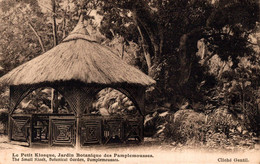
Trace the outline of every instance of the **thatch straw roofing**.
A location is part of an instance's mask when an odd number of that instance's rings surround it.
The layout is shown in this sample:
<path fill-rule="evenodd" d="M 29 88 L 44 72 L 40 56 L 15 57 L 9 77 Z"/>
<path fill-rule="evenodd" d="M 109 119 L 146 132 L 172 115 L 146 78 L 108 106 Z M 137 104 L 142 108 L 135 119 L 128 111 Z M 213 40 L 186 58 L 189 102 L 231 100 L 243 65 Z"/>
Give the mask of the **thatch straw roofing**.
<path fill-rule="evenodd" d="M 134 67 L 126 63 L 113 53 L 109 48 L 99 44 L 92 38 L 88 34 L 83 24 L 80 20 L 78 24 L 68 37 L 63 40 L 60 44 L 50 50 L 39 56 L 17 67 L 2 77 L 0 79 L 0 83 L 11 85 L 35 84 L 47 82 L 66 81 L 75 80 L 90 84 L 117 84 L 124 83 L 142 85 L 146 86 L 156 83 L 153 79 Z"/>

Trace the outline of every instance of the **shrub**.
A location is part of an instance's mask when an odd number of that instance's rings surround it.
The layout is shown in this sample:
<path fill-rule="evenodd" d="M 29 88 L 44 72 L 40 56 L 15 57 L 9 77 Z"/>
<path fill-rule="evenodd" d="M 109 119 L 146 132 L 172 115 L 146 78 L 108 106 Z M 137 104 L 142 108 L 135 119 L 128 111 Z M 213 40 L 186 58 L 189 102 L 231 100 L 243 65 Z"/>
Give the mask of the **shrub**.
<path fill-rule="evenodd" d="M 249 148 L 253 148 L 255 143 L 253 139 L 253 133 L 246 130 L 246 127 L 231 113 L 227 109 L 223 108 L 216 108 L 212 113 L 207 115 L 202 113 L 195 112 L 194 110 L 186 109 L 180 110 L 173 114 L 169 113 L 166 118 L 165 124 L 161 124 L 160 137 L 168 141 L 172 141 L 176 144 L 184 144 L 190 146 L 205 146 L 209 148 L 216 148 L 233 149 L 238 148 L 238 149 L 246 147 Z"/>
<path fill-rule="evenodd" d="M 196 112 L 192 110 L 184 109 L 185 110 L 180 110 L 170 116 L 166 124 L 165 123 L 165 128 L 163 132 L 165 138 L 168 138 L 176 142 L 185 143 L 193 141 L 193 143 L 199 144 L 204 142 L 205 140 L 205 133 L 207 129 L 207 125 L 205 124 L 206 118 L 204 114 Z"/>
<path fill-rule="evenodd" d="M 209 114 L 207 121 L 207 125 L 208 123 L 210 126 L 210 131 L 212 131 L 214 133 L 224 133 L 227 137 L 228 138 L 230 137 L 230 133 L 236 131 L 236 129 L 239 125 L 239 123 L 237 119 L 230 113 L 224 108 L 217 108 L 213 113 Z"/>
<path fill-rule="evenodd" d="M 217 148 L 222 148 L 229 149 L 240 148 L 244 147 L 253 148 L 255 143 L 253 139 L 253 133 L 248 131 L 246 127 L 242 121 L 237 117 L 236 117 L 226 109 L 224 108 L 217 108 L 213 113 L 209 115 L 208 124 L 210 128 L 208 130 L 206 136 L 207 145 L 208 147 Z"/>

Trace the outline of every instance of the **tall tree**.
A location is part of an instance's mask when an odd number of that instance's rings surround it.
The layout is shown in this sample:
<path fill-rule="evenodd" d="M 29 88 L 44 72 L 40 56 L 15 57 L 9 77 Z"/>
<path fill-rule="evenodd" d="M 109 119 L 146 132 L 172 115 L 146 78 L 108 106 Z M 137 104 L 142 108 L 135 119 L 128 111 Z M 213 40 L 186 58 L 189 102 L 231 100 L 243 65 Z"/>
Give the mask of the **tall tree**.
<path fill-rule="evenodd" d="M 2 64 L 5 72 L 24 62 L 29 60 L 43 52 L 50 47 L 47 39 L 50 35 L 48 36 L 49 26 L 44 23 L 46 20 L 46 16 L 41 12 L 39 7 L 37 1 L 17 2 L 13 0 L 8 1 L 2 1 L 0 7 L 1 5 L 1 12 L 0 17 L 1 25 L 0 29 L 1 33 L 1 40 L 0 51 L 4 59 Z M 45 31 L 46 35 L 43 35 L 43 31 Z"/>
<path fill-rule="evenodd" d="M 163 102 L 167 101 L 174 102 L 181 100 L 183 97 L 189 99 L 198 99 L 199 90 L 197 89 L 202 81 L 206 80 L 205 86 L 214 84 L 214 77 L 210 76 L 207 72 L 208 61 L 215 55 L 219 56 L 221 60 L 225 61 L 232 60 L 234 68 L 237 66 L 239 56 L 249 55 L 252 51 L 250 47 L 249 37 L 256 27 L 256 22 L 259 21 L 259 2 L 255 0 L 236 0 L 228 1 L 220 0 L 216 1 L 204 0 L 175 0 L 171 1 L 165 0 L 154 1 L 140 0 L 125 0 L 121 1 L 115 0 L 105 1 L 100 14 L 104 15 L 101 25 L 101 30 L 106 36 L 111 37 L 111 31 L 128 39 L 130 38 L 136 41 L 140 40 L 144 46 L 143 50 L 150 75 L 157 80 L 157 91 L 162 97 Z M 198 49 L 197 45 L 199 41 L 203 41 L 209 52 L 204 55 L 202 64 L 199 64 L 201 57 L 197 55 Z"/>

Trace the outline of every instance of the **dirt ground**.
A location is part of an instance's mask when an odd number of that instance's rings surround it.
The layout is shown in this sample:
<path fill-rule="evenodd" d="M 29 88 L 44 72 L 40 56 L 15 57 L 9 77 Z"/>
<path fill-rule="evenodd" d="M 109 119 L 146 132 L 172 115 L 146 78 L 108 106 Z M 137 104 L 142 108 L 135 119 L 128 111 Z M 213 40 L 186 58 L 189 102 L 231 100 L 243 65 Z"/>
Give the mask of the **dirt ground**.
<path fill-rule="evenodd" d="M 174 146 L 168 143 L 162 143 L 156 140 L 147 137 L 143 143 L 136 145 L 123 145 L 117 146 L 113 145 L 107 146 L 93 146 L 81 148 L 63 147 L 41 147 L 37 146 L 31 147 L 23 146 L 18 143 L 9 143 L 6 136 L 0 136 L 0 164 L 19 163 L 33 164 L 40 163 L 65 163 L 64 161 L 58 161 L 62 155 L 62 160 L 66 160 L 66 163 L 74 163 L 74 164 L 81 163 L 128 163 L 176 163 L 180 164 L 185 163 L 201 164 L 203 163 L 207 164 L 214 163 L 247 163 L 260 164 L 260 146 L 258 145 L 253 149 L 244 149 L 229 151 L 231 150 L 209 149 L 193 147 Z M 42 159 L 45 161 L 38 161 L 36 158 L 38 154 L 45 157 L 38 160 Z M 48 157 L 52 155 L 56 159 L 50 158 Z M 27 159 L 31 159 L 32 156 L 32 161 L 28 161 Z"/>

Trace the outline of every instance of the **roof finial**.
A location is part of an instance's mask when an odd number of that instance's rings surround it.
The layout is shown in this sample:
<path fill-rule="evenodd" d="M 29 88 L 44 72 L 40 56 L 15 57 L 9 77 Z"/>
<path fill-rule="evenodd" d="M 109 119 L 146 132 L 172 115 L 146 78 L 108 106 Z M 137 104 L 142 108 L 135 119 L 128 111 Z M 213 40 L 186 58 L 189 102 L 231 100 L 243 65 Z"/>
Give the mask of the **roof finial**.
<path fill-rule="evenodd" d="M 89 35 L 89 33 L 86 28 L 86 25 L 84 23 L 84 14 L 86 14 L 86 12 L 82 9 L 81 8 L 79 20 L 76 26 L 72 32 L 69 34 L 78 34 Z"/>
<path fill-rule="evenodd" d="M 81 13 L 79 19 L 78 23 L 79 22 L 80 22 L 84 24 L 84 16 L 82 12 Z"/>
<path fill-rule="evenodd" d="M 86 15 L 86 11 L 82 8 L 80 9 L 79 18 L 79 22 L 85 23 L 84 22 L 85 19 L 84 18 L 85 13 Z"/>

